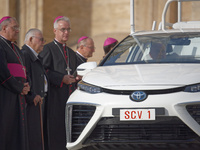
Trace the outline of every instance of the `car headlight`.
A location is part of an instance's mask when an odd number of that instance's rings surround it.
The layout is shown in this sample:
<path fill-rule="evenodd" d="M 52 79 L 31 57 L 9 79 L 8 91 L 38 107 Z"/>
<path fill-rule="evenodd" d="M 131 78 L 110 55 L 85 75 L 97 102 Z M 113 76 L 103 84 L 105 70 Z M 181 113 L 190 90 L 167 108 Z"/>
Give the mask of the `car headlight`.
<path fill-rule="evenodd" d="M 186 87 L 184 91 L 187 92 L 200 92 L 200 84 L 194 84 L 196 85 L 191 85 Z"/>
<path fill-rule="evenodd" d="M 101 93 L 102 91 L 103 90 L 99 87 L 86 83 L 82 81 L 81 80 L 78 84 L 78 89 L 92 94 Z"/>

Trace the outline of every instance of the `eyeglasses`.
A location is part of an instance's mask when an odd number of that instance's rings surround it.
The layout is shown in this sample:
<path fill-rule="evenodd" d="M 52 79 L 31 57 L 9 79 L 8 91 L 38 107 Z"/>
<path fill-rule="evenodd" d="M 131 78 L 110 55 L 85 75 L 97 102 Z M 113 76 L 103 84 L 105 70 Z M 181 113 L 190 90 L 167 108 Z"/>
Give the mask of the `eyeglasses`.
<path fill-rule="evenodd" d="M 90 47 L 86 45 L 83 46 L 86 47 L 90 49 L 94 49 L 95 51 L 96 47 Z"/>
<path fill-rule="evenodd" d="M 36 38 L 43 42 L 47 42 L 44 40 L 44 38 L 37 37 L 35 36 L 31 36 Z"/>
<path fill-rule="evenodd" d="M 15 31 L 20 31 L 20 27 L 16 26 L 7 26 L 10 27 Z"/>
<path fill-rule="evenodd" d="M 68 31 L 66 32 L 71 32 L 72 31 L 71 28 L 60 28 L 62 29 L 57 29 L 64 33 L 64 32 Z"/>

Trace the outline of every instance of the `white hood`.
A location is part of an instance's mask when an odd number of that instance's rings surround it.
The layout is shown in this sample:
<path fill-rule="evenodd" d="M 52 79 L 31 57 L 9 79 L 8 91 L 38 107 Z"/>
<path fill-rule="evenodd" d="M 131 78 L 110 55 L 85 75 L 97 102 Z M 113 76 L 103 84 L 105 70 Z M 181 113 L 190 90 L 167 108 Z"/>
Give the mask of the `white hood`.
<path fill-rule="evenodd" d="M 110 89 L 122 89 L 126 90 L 135 89 L 143 89 L 145 86 L 145 89 L 161 89 L 177 87 L 186 85 L 191 84 L 200 83 L 200 64 L 139 64 L 137 65 L 123 65 L 98 67 L 94 69 L 83 77 L 83 81 L 88 83 L 94 85 Z"/>

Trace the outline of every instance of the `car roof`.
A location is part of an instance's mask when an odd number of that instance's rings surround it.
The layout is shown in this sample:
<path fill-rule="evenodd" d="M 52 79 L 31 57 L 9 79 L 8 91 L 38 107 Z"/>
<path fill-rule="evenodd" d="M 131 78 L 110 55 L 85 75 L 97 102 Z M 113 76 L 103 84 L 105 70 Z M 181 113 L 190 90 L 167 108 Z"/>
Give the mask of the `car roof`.
<path fill-rule="evenodd" d="M 200 28 L 197 28 L 193 29 L 167 29 L 163 31 L 164 30 L 159 30 L 145 31 L 141 31 L 135 32 L 129 35 L 143 35 L 154 34 L 158 34 L 167 33 L 165 34 L 170 33 L 168 34 L 175 33 L 196 33 L 200 32 Z"/>

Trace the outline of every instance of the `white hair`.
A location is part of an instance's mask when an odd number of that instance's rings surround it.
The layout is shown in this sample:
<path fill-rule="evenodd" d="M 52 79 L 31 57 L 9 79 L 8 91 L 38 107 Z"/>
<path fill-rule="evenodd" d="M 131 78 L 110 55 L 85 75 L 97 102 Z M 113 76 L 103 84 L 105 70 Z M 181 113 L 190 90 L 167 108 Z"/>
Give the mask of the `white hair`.
<path fill-rule="evenodd" d="M 65 21 L 69 23 L 70 26 L 70 19 L 68 17 L 64 16 L 60 18 L 55 21 L 53 25 L 55 30 L 58 26 L 58 22 L 62 20 L 63 21 Z"/>
<path fill-rule="evenodd" d="M 92 39 L 89 37 L 88 38 L 81 40 L 77 45 L 77 50 L 81 45 L 86 46 L 87 42 L 88 39 Z"/>
<path fill-rule="evenodd" d="M 26 33 L 24 43 L 28 42 L 31 37 L 35 36 L 36 33 L 42 33 L 39 29 L 33 28 L 32 29 L 28 29 L 30 30 Z"/>
<path fill-rule="evenodd" d="M 12 17 L 10 18 L 9 18 L 5 20 L 1 23 L 0 24 L 0 31 L 1 31 L 3 26 L 7 26 L 11 21 L 12 19 L 17 22 L 16 19 L 17 18 Z"/>

